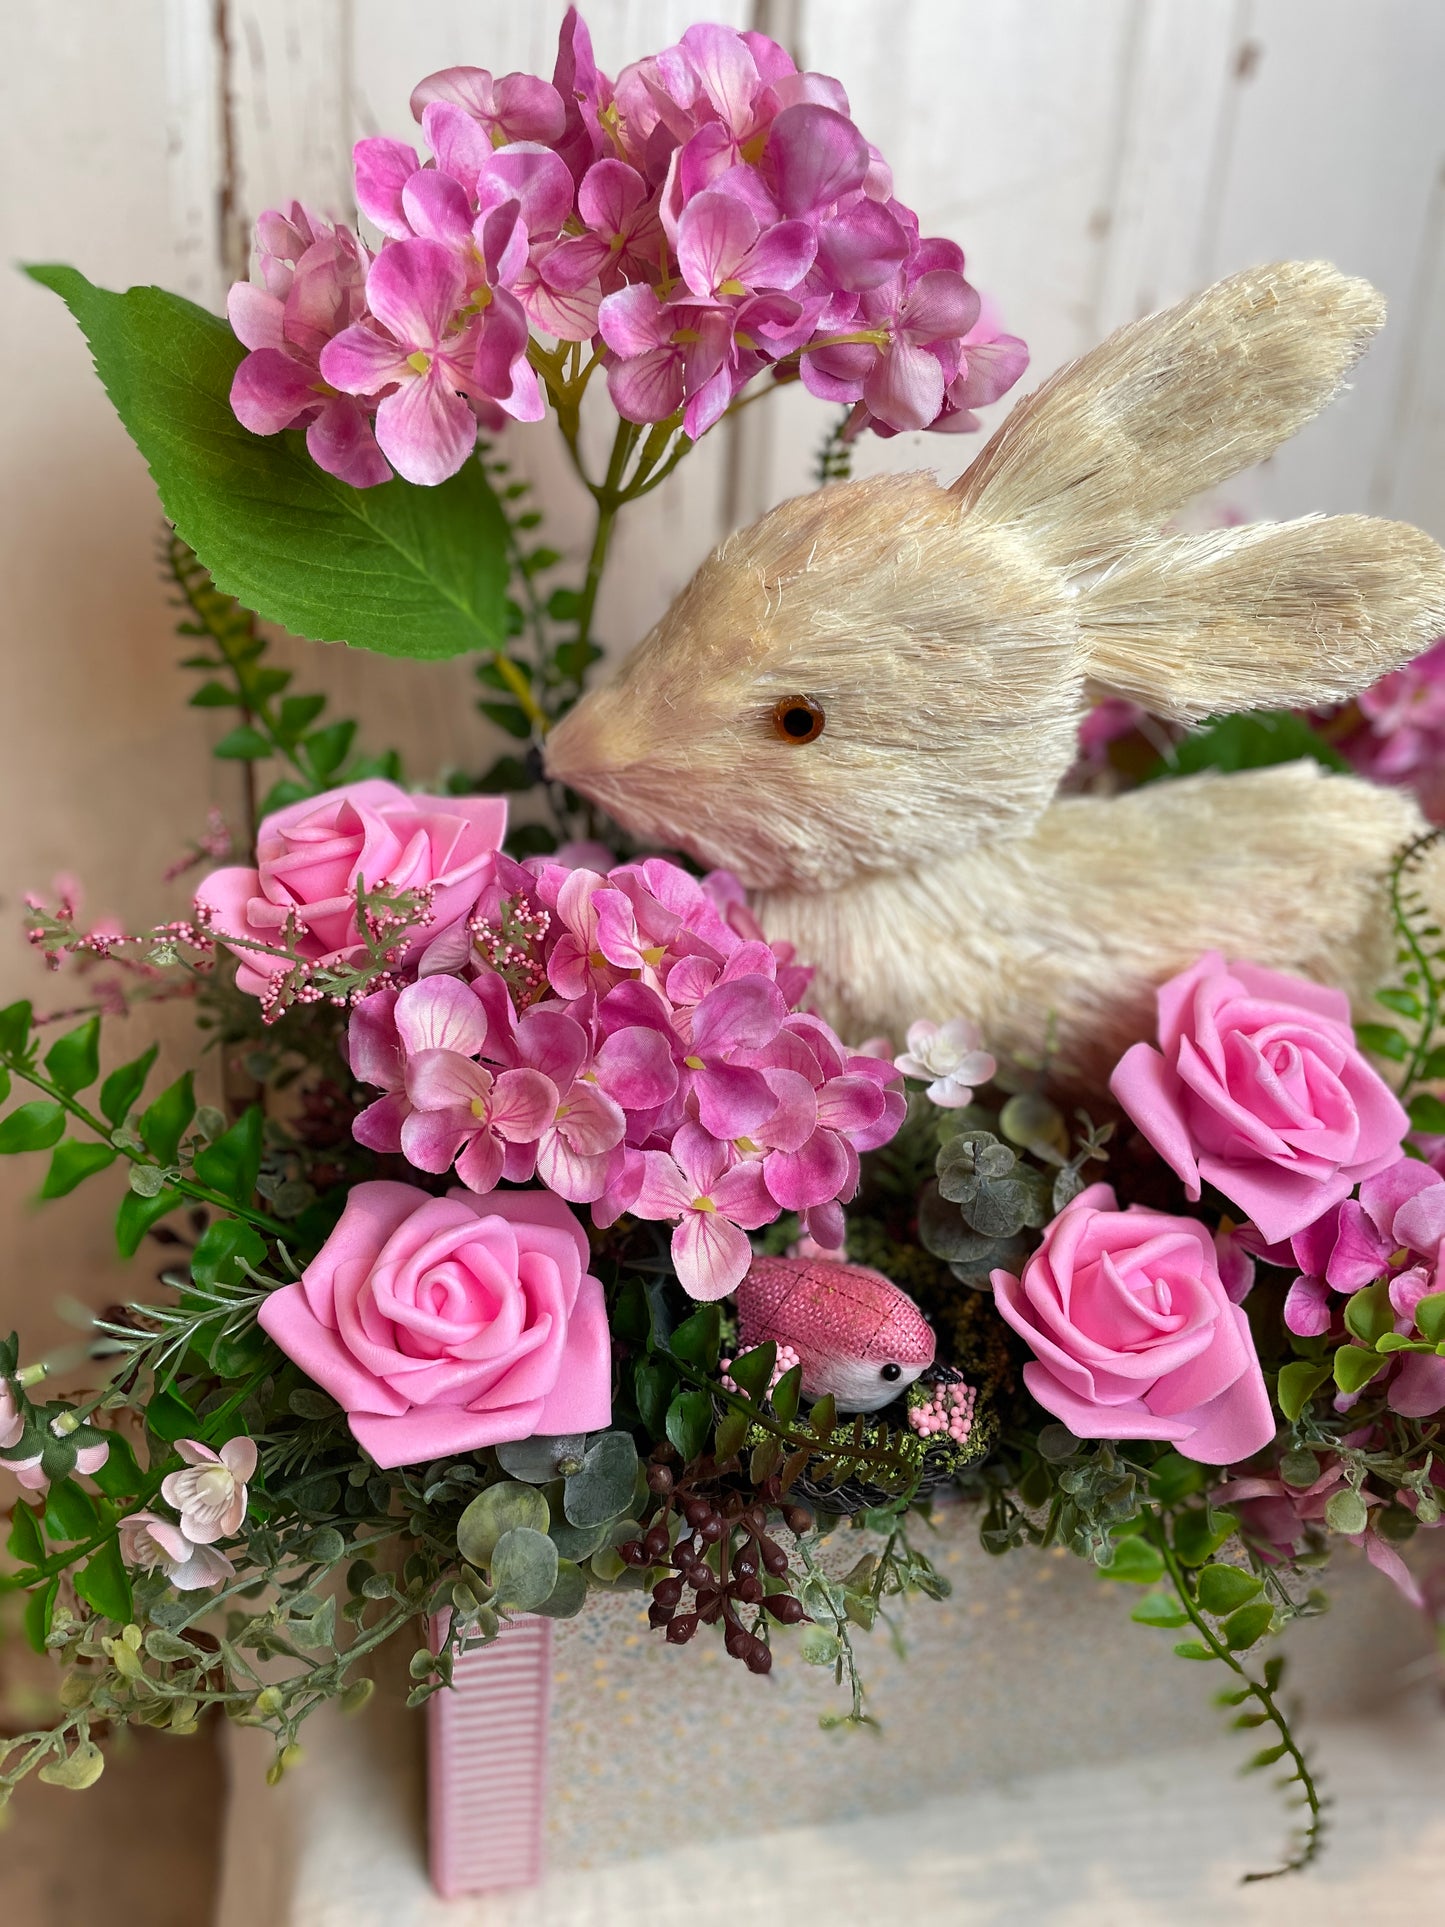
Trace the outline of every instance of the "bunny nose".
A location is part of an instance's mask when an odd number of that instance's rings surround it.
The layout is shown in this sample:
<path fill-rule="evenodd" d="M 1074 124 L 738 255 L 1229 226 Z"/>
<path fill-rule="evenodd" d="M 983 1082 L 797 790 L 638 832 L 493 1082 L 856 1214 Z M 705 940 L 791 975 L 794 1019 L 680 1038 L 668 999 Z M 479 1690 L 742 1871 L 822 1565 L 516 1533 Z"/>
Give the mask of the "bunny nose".
<path fill-rule="evenodd" d="M 612 773 L 639 759 L 641 747 L 633 742 L 636 727 L 629 727 L 626 707 L 613 700 L 611 690 L 596 691 L 583 700 L 548 734 L 545 746 L 546 767 L 551 778 L 582 788 L 587 778 Z"/>

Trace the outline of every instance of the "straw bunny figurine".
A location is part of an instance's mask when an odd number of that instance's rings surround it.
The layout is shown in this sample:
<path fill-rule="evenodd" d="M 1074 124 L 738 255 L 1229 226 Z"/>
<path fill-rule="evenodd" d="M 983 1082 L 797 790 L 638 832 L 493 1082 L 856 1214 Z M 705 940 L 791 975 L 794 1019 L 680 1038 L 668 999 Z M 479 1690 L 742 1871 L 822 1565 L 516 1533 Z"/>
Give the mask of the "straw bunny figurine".
<path fill-rule="evenodd" d="M 1395 849 L 1422 826 L 1409 798 L 1305 763 L 1165 782 L 1115 798 L 1055 798 L 1089 694 L 1119 693 L 1170 719 L 1341 700 L 1416 654 L 1445 627 L 1445 555 L 1409 526 L 1349 515 L 1178 536 L 1160 530 L 1181 503 L 1265 456 L 1324 407 L 1384 315 L 1377 292 L 1327 265 L 1285 263 L 1239 273 L 1174 308 L 1125 327 L 1021 402 L 951 489 L 920 473 L 844 483 L 783 504 L 718 547 L 610 684 L 585 698 L 551 736 L 549 769 L 645 839 L 733 870 L 748 888 L 765 931 L 819 964 L 817 1002 L 854 1038 L 966 1013 L 998 1054 L 1038 1053 L 1052 1032 L 1063 1075 L 1097 1082 L 1131 1041 L 1153 1033 L 1153 988 L 1210 948 L 1340 985 L 1362 1006 L 1391 967 L 1382 884 Z"/>

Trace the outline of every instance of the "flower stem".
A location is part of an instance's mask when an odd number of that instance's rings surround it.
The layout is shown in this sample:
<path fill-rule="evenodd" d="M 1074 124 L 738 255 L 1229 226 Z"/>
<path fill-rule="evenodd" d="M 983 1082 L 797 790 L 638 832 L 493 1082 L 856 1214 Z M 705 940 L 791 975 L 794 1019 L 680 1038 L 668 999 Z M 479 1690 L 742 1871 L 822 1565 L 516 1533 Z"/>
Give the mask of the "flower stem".
<path fill-rule="evenodd" d="M 70 1094 L 47 1078 L 32 1065 L 10 1053 L 0 1051 L 0 1064 L 43 1093 L 102 1140 L 117 1149 L 134 1165 L 160 1169 L 154 1159 L 114 1142 L 114 1134 L 107 1123 L 93 1114 Z M 166 1177 L 167 1185 L 193 1201 L 210 1205 L 247 1222 L 270 1237 L 283 1238 L 288 1235 L 286 1226 L 267 1215 L 242 1205 L 214 1190 L 181 1177 Z"/>
<path fill-rule="evenodd" d="M 1176 1596 L 1203 1644 L 1237 1676 L 1245 1693 L 1257 1701 L 1265 1718 L 1278 1734 L 1282 1751 L 1292 1764 L 1291 1780 L 1299 1784 L 1309 1816 L 1300 1846 L 1274 1869 L 1242 1876 L 1246 1884 L 1301 1870 L 1315 1859 L 1322 1845 L 1324 1824 L 1321 1798 L 1311 1770 L 1268 1681 L 1257 1680 L 1219 1637 L 1198 1606 L 1182 1564 L 1169 1539 L 1162 1517 L 1156 1516 L 1147 1524 L 1144 1535 L 1160 1554 Z"/>

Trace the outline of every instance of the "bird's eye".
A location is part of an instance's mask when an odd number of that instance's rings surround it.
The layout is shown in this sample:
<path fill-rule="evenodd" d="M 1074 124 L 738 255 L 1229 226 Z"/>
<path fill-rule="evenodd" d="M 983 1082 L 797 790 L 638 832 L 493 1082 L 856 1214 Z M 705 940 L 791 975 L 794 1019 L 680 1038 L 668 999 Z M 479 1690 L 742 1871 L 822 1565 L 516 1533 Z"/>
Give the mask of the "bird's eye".
<path fill-rule="evenodd" d="M 902 1369 L 900 1365 L 894 1362 L 889 1362 L 882 1366 L 880 1375 L 885 1381 L 894 1382 L 900 1378 Z"/>
<path fill-rule="evenodd" d="M 780 699 L 773 708 L 773 729 L 780 739 L 793 744 L 804 744 L 814 740 L 824 731 L 825 715 L 821 706 L 811 697 L 801 694 L 793 694 Z"/>

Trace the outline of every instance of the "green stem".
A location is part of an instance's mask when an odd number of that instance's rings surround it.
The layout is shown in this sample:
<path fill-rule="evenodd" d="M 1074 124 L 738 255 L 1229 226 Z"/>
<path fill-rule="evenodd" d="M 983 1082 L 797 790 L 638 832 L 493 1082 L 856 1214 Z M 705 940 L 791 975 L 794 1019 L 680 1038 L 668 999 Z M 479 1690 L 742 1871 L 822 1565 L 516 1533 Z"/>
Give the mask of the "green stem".
<path fill-rule="evenodd" d="M 1439 989 L 1428 957 L 1403 902 L 1403 879 L 1426 850 L 1440 839 L 1443 830 L 1436 828 L 1421 833 L 1401 854 L 1392 868 L 1389 887 L 1391 911 L 1396 930 L 1406 945 L 1420 980 L 1418 987 L 1424 1001 L 1416 1042 L 1403 1072 L 1398 1093 L 1403 1102 L 1407 1099 L 1416 1083 L 1422 1079 L 1426 1061 L 1430 1055 L 1440 1017 Z"/>
<path fill-rule="evenodd" d="M 112 1128 L 31 1065 L 9 1053 L 0 1052 L 0 1064 L 45 1094 L 102 1140 L 121 1152 L 134 1166 L 165 1170 L 154 1159 L 115 1143 Z M 167 1185 L 193 1201 L 207 1204 L 249 1223 L 271 1237 L 284 1239 L 288 1234 L 287 1227 L 265 1214 L 242 1205 L 210 1188 L 180 1177 L 166 1177 Z"/>
<path fill-rule="evenodd" d="M 1197 1605 L 1182 1564 L 1169 1541 L 1162 1517 L 1156 1515 L 1146 1526 L 1144 1535 L 1160 1554 L 1176 1596 L 1203 1644 L 1238 1677 L 1243 1687 L 1258 1702 L 1294 1767 L 1292 1778 L 1300 1785 L 1309 1814 L 1304 1839 L 1300 1851 L 1269 1872 L 1245 1874 L 1244 1881 L 1251 1883 L 1304 1869 L 1317 1855 L 1322 1844 L 1323 1816 L 1319 1793 L 1306 1760 L 1270 1687 L 1252 1674 L 1218 1636 Z"/>

